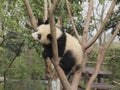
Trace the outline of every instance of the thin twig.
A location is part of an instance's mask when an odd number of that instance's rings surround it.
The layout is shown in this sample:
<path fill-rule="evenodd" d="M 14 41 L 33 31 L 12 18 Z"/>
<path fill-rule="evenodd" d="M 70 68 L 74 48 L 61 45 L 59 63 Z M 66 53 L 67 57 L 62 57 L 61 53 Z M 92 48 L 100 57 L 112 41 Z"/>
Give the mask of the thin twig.
<path fill-rule="evenodd" d="M 78 82 L 74 80 L 79 79 L 80 80 L 82 73 L 84 66 L 85 68 L 86 61 L 88 57 L 87 56 L 87 52 L 88 51 L 84 52 L 83 58 L 84 60 L 82 62 L 80 70 L 77 72 L 79 73 L 75 72 L 75 73 L 79 74 L 77 75 L 75 75 L 74 74 L 72 83 L 73 87 L 75 87 L 74 82 L 77 82 L 78 85 Z M 89 12 L 92 12 L 93 1 L 89 2 L 91 3 L 89 6 L 90 9 L 88 10 L 92 10 Z M 89 19 L 90 19 L 91 15 L 91 13 L 87 13 L 90 15 L 89 18 L 86 19 Z M 88 31 L 87 27 L 85 30 L 87 30 Z M 85 24 L 89 24 L 87 26 L 90 24 L 88 23 Z M 83 34 L 88 34 L 86 33 L 85 33 Z M 77 76 L 77 79 L 76 77 L 76 76 Z M 89 21 L 90 20 L 88 20 L 88 21 Z M 85 43 L 84 42 L 84 44 L 85 44 Z M 83 45 L 83 44 L 82 43 L 82 45 Z M 78 76 L 79 75 L 79 78 Z"/>
<path fill-rule="evenodd" d="M 1 47 L 5 41 L 5 36 L 3 35 L 2 39 L 3 37 L 3 39 L 1 43 L 0 44 Z"/>
<path fill-rule="evenodd" d="M 71 11 L 69 4 L 69 2 L 70 1 L 66 0 L 66 5 L 68 12 L 69 17 L 72 25 L 73 31 L 74 31 L 77 38 L 80 44 L 82 44 L 78 33 L 76 27 L 72 16 Z"/>
<path fill-rule="evenodd" d="M 35 31 L 36 31 L 37 27 L 37 21 L 33 13 L 28 0 L 23 0 L 24 3 L 26 7 L 29 17 L 30 18 L 31 24 Z"/>
<path fill-rule="evenodd" d="M 103 31 L 106 25 L 111 14 L 115 6 L 117 0 L 113 0 L 107 14 L 104 20 L 103 21 L 103 22 L 100 28 L 96 34 L 93 38 L 87 45 L 85 48 L 86 49 L 87 49 L 96 41 Z"/>
<path fill-rule="evenodd" d="M 58 5 L 60 1 L 61 0 L 55 0 L 55 1 L 52 7 L 51 8 L 51 13 L 55 13 L 53 12 L 57 9 L 56 8 Z"/>
<path fill-rule="evenodd" d="M 117 27 L 112 36 L 112 37 L 106 45 L 105 47 L 106 51 L 110 46 L 116 36 L 120 30 L 120 22 Z"/>
<path fill-rule="evenodd" d="M 25 40 L 23 40 L 18 49 L 17 53 L 16 54 L 12 60 L 10 60 L 11 62 L 10 63 L 4 72 L 4 90 L 5 90 L 6 86 L 6 75 L 8 71 L 12 65 L 18 55 L 18 53 L 19 53 L 21 48 L 23 45 Z"/>
<path fill-rule="evenodd" d="M 91 20 L 91 16 L 93 9 L 93 0 L 90 0 L 90 4 L 89 4 L 87 17 L 86 21 L 83 32 L 83 36 L 82 40 L 83 46 L 82 44 L 84 50 L 86 47 L 87 38 L 89 25 Z"/>

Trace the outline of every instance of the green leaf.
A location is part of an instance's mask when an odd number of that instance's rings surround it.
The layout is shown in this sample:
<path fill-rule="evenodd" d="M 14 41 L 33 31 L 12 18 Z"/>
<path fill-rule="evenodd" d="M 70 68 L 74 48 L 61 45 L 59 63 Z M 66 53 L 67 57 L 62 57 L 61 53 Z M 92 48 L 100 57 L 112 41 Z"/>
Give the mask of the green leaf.
<path fill-rule="evenodd" d="M 4 52 L 4 48 L 0 47 L 0 52 Z"/>
<path fill-rule="evenodd" d="M 103 4 L 105 0 L 99 0 L 100 3 Z"/>

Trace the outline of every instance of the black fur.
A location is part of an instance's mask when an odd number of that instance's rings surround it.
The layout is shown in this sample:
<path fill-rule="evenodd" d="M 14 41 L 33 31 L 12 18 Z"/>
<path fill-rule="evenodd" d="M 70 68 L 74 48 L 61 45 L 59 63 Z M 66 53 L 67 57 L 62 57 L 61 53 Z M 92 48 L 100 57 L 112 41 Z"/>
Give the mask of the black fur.
<path fill-rule="evenodd" d="M 59 57 L 62 57 L 63 56 L 66 44 L 66 36 L 64 31 L 62 35 L 57 41 L 58 47 L 58 53 Z M 42 54 L 44 58 L 50 57 L 51 59 L 53 56 L 52 47 L 51 43 L 48 45 L 43 45 L 44 49 L 43 53 Z M 47 36 L 51 42 L 52 37 L 51 34 Z"/>
<path fill-rule="evenodd" d="M 57 40 L 58 48 L 58 53 L 59 57 L 62 57 L 64 53 L 66 44 L 66 35 L 64 31 L 63 32 L 63 33 L 61 37 Z"/>
<path fill-rule="evenodd" d="M 43 22 L 43 18 L 39 18 L 37 24 L 39 26 L 43 24 L 49 24 L 49 18 L 46 18 L 48 19 L 44 21 L 46 22 Z M 55 23 L 57 23 L 57 18 L 55 18 Z"/>
<path fill-rule="evenodd" d="M 49 19 L 45 20 L 45 21 L 44 23 L 42 18 L 39 18 L 37 24 L 39 26 L 43 24 L 49 24 Z"/>
<path fill-rule="evenodd" d="M 43 45 L 44 49 L 44 51 L 42 53 L 43 58 L 46 59 L 48 57 L 51 59 L 53 57 L 52 46 L 51 44 L 47 45 Z"/>
<path fill-rule="evenodd" d="M 38 26 L 42 24 L 44 24 L 43 19 L 41 18 L 39 18 L 37 24 Z"/>
<path fill-rule="evenodd" d="M 73 57 L 73 55 L 71 51 L 69 51 L 65 52 L 65 55 L 64 53 L 65 49 L 66 45 L 66 35 L 64 31 L 62 30 L 63 33 L 61 37 L 57 40 L 58 48 L 58 54 L 60 58 L 61 56 L 60 65 L 63 70 L 64 70 L 65 74 L 68 74 L 71 70 L 72 68 L 75 64 L 75 57 Z M 50 57 L 50 59 L 53 57 L 52 46 L 51 44 L 47 45 L 43 45 L 44 49 L 43 53 L 42 54 L 45 59 L 48 57 Z M 48 37 L 51 41 L 52 36 L 51 38 L 51 35 L 48 35 Z"/>
<path fill-rule="evenodd" d="M 63 70 L 64 70 L 65 74 L 68 74 L 71 70 L 72 68 L 75 64 L 75 58 L 72 53 L 71 51 L 67 51 L 61 59 L 60 61 L 60 65 Z"/>
<path fill-rule="evenodd" d="M 62 33 L 62 36 L 61 37 L 57 39 L 58 49 L 58 54 L 60 58 L 61 56 L 60 65 L 63 70 L 64 70 L 65 74 L 68 74 L 71 70 L 72 68 L 75 64 L 75 58 L 72 53 L 72 51 L 68 50 L 70 51 L 64 52 L 65 51 L 66 43 L 66 35 L 64 31 L 63 27 L 61 27 L 55 26 L 60 29 L 61 29 Z M 48 45 L 43 45 L 44 49 L 44 52 L 43 50 L 42 54 L 45 60 L 48 56 L 51 60 L 53 56 L 52 48 L 52 44 L 51 43 Z M 47 38 L 51 41 L 52 41 L 52 35 L 50 34 L 46 36 L 48 37 Z M 49 22 L 49 20 L 47 20 L 43 23 L 46 24 L 50 23 Z M 40 21 L 39 23 L 41 23 Z"/>
<path fill-rule="evenodd" d="M 45 24 L 49 24 L 49 19 L 48 19 L 43 23 Z"/>

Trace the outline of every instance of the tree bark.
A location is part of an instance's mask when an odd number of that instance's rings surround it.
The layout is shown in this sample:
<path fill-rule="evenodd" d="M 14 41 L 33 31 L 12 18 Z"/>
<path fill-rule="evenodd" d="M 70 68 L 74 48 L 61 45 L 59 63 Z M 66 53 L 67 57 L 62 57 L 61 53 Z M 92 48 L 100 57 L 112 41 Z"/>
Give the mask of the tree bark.
<path fill-rule="evenodd" d="M 63 71 L 59 65 L 58 55 L 58 51 L 56 37 L 56 32 L 55 28 L 56 30 L 55 25 L 54 16 L 54 12 L 56 8 L 56 7 L 60 0 L 56 0 L 53 5 L 48 5 L 52 7 L 49 7 L 49 13 L 50 23 L 51 33 L 53 37 L 52 43 L 53 53 L 53 58 L 52 62 L 56 71 L 57 72 L 62 84 L 64 89 L 67 90 L 71 90 L 70 85 Z M 50 2 L 49 4 L 51 4 Z"/>
<path fill-rule="evenodd" d="M 48 15 L 48 4 L 47 0 L 44 0 L 44 17 L 43 21 L 45 22 L 46 19 L 47 21 Z"/>
<path fill-rule="evenodd" d="M 20 52 L 19 52 L 24 43 L 25 40 L 23 40 L 18 49 L 18 51 L 15 56 L 14 56 L 12 60 L 9 61 L 11 61 L 7 68 L 5 70 L 3 74 L 4 74 L 4 90 L 6 89 L 6 76 L 8 71 L 11 67 L 13 63 L 17 57 Z"/>
<path fill-rule="evenodd" d="M 88 30 L 89 32 L 88 28 L 89 30 L 89 26 L 91 19 L 91 17 L 93 9 L 93 0 L 90 0 L 90 4 L 89 4 L 87 17 L 84 28 L 83 33 L 82 43 L 83 45 L 82 46 L 84 51 L 86 48 L 86 46 L 87 42 L 86 44 L 87 40 Z"/>
<path fill-rule="evenodd" d="M 86 45 L 85 49 L 87 49 L 96 41 L 103 31 L 106 25 L 111 14 L 115 6 L 117 0 L 112 0 L 112 2 L 107 14 L 104 20 L 103 21 L 103 22 L 100 28 L 96 34 L 90 42 Z"/>
<path fill-rule="evenodd" d="M 36 31 L 37 27 L 37 21 L 33 13 L 28 0 L 23 0 L 23 1 L 25 5 L 30 19 L 32 26 L 33 27 L 36 32 L 37 30 Z"/>
<path fill-rule="evenodd" d="M 66 5 L 68 12 L 69 17 L 72 24 L 73 31 L 74 31 L 77 38 L 80 44 L 82 45 L 79 34 L 78 34 L 74 21 L 70 10 L 71 10 L 69 5 L 69 1 L 67 0 L 66 1 Z"/>
<path fill-rule="evenodd" d="M 115 38 L 120 29 L 120 23 L 119 23 L 113 35 L 112 36 L 112 37 L 105 46 L 106 47 L 100 47 L 99 50 L 97 62 L 96 67 L 94 71 L 94 73 L 91 77 L 87 85 L 86 90 L 90 90 L 93 82 L 95 79 L 99 71 L 103 61 L 103 59 L 107 50 Z"/>

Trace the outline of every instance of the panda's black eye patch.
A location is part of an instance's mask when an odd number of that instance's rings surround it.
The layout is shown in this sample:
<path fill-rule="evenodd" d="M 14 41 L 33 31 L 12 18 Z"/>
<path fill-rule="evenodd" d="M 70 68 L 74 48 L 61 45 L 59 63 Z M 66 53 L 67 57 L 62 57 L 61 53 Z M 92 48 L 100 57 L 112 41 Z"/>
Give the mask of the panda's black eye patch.
<path fill-rule="evenodd" d="M 52 35 L 50 34 L 48 34 L 47 37 L 51 42 L 52 40 Z"/>
<path fill-rule="evenodd" d="M 41 39 L 41 34 L 38 34 L 38 39 Z"/>

